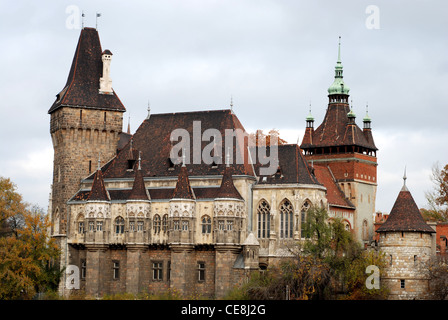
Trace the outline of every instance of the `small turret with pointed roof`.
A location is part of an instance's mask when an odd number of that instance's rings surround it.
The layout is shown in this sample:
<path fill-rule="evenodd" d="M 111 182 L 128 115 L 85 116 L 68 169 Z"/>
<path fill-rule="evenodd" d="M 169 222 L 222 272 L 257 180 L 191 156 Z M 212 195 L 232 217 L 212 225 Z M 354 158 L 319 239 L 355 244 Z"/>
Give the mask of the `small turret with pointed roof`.
<path fill-rule="evenodd" d="M 220 187 L 217 193 L 216 198 L 220 199 L 223 198 L 234 199 L 243 200 L 243 199 L 239 192 L 236 188 L 233 182 L 232 171 L 232 169 L 229 163 L 229 154 L 227 154 L 226 159 L 226 165 L 221 183 Z"/>
<path fill-rule="evenodd" d="M 100 165 L 101 161 L 99 156 L 98 163 L 98 167 L 96 172 L 93 178 L 93 182 L 91 190 L 88 196 L 87 201 L 110 201 L 110 197 L 105 187 L 102 171 Z"/>
<path fill-rule="evenodd" d="M 350 90 L 348 86 L 344 83 L 343 78 L 343 68 L 341 60 L 341 37 L 339 37 L 338 52 L 338 57 L 337 62 L 335 68 L 335 77 L 334 81 L 330 87 L 328 88 L 328 92 L 329 96 L 332 95 L 337 95 L 339 94 L 348 95 L 348 94 Z"/>
<path fill-rule="evenodd" d="M 128 200 L 136 200 L 149 201 L 150 198 L 146 189 L 145 185 L 141 168 L 141 154 L 139 151 L 138 167 L 136 171 L 135 169 L 135 175 L 133 187 L 130 194 L 128 198 Z"/>
<path fill-rule="evenodd" d="M 403 178 L 403 186 L 399 193 L 388 218 L 377 230 L 378 233 L 387 232 L 412 232 L 433 233 L 435 232 L 424 220 L 420 213 L 419 209 L 406 185 L 406 168 Z"/>
<path fill-rule="evenodd" d="M 190 184 L 188 176 L 188 172 L 185 163 L 185 157 L 183 157 L 183 163 L 181 167 L 177 182 L 171 199 L 186 199 L 195 200 L 195 196 Z"/>

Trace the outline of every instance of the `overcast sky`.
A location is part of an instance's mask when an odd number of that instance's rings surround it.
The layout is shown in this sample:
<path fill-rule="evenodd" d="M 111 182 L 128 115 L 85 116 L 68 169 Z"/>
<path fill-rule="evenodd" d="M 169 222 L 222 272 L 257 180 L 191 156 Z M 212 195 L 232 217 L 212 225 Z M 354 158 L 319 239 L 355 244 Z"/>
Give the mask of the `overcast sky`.
<path fill-rule="evenodd" d="M 95 14 L 99 11 L 98 26 L 102 48 L 112 50 L 111 75 L 114 89 L 126 107 L 124 130 L 130 120 L 132 134 L 146 117 L 148 100 L 153 113 L 206 110 L 228 108 L 233 96 L 234 111 L 247 131 L 278 129 L 281 137 L 292 143 L 301 142 L 310 103 L 316 127 L 322 122 L 328 103 L 327 90 L 333 81 L 337 54 L 338 36 L 342 37 L 342 60 L 345 82 L 350 88 L 357 123 L 361 128 L 367 102 L 378 153 L 378 182 L 376 210 L 389 213 L 403 183 L 403 170 L 407 167 L 407 185 L 420 208 L 426 206 L 425 192 L 434 188 L 429 176 L 434 163 L 448 164 L 448 4 L 447 0 L 433 1 L 362 1 L 234 0 L 92 1 L 1 1 L 0 5 L 0 176 L 12 178 L 26 201 L 47 209 L 52 177 L 53 150 L 49 130 L 50 116 L 47 112 L 66 81 L 80 32 L 81 10 L 85 12 L 84 26 L 95 27 Z"/>

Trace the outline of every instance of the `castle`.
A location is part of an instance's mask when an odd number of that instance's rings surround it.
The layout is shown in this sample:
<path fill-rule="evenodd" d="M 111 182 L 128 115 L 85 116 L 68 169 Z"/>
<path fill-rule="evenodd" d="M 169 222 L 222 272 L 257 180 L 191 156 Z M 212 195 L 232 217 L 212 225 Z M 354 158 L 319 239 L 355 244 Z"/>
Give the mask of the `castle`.
<path fill-rule="evenodd" d="M 377 149 L 373 140 L 370 117 L 366 114 L 362 129 L 356 125 L 356 116 L 349 104 L 349 88 L 344 82 L 339 48 L 334 81 L 328 90 L 329 106 L 322 124 L 314 130 L 314 119 L 311 114 L 306 118 L 306 131 L 301 145 L 294 144 L 278 145 L 274 170 L 267 170 L 266 158 L 274 149 L 249 145 L 244 128 L 232 109 L 156 114 L 149 113 L 134 134 L 122 131 L 125 108 L 112 86 L 110 74 L 112 51 L 102 50 L 97 29 L 84 27 L 81 32 L 67 81 L 48 112 L 51 116 L 50 131 L 54 149 L 54 166 L 51 204 L 52 236 L 57 239 L 62 251 L 60 264 L 72 270 L 76 281 L 69 282 L 71 275 L 65 275 L 59 289 L 64 294 L 77 289 L 94 296 L 123 292 L 161 292 L 174 288 L 184 295 L 196 294 L 220 298 L 254 271 L 265 269 L 289 254 L 288 246 L 305 237 L 302 228 L 308 210 L 312 205 L 328 209 L 330 219 L 340 217 L 359 242 L 369 245 L 374 237 L 373 225 L 377 182 Z M 172 151 L 174 147 L 173 132 L 180 129 L 186 136 L 180 157 L 173 158 Z M 210 161 L 203 161 L 200 154 L 205 149 L 212 155 Z M 230 142 L 230 146 L 218 142 L 217 137 Z M 193 139 L 198 133 L 201 139 Z"/>

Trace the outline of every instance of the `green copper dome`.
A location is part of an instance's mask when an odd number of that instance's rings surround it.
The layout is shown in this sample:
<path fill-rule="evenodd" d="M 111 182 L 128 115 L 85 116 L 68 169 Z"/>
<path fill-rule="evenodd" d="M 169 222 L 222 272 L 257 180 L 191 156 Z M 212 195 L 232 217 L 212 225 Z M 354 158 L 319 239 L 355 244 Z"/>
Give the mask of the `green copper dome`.
<path fill-rule="evenodd" d="M 353 110 L 352 107 L 347 115 L 347 117 L 351 118 L 355 118 L 356 116 L 356 115 Z"/>
<path fill-rule="evenodd" d="M 333 84 L 328 88 L 328 92 L 330 95 L 333 94 L 346 94 L 348 95 L 350 88 L 346 85 L 345 84 L 343 80 L 343 67 L 341 62 L 340 47 L 340 38 L 339 36 L 338 54 L 338 58 L 337 63 L 335 67 L 335 78 Z"/>

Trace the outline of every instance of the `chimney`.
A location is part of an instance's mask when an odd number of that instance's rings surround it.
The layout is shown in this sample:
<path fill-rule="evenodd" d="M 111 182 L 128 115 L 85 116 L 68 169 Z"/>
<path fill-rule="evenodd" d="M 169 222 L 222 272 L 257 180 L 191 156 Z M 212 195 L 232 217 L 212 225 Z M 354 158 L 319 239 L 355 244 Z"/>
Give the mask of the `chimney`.
<path fill-rule="evenodd" d="M 99 93 L 104 94 L 112 94 L 112 81 L 110 77 L 110 66 L 112 55 L 111 51 L 106 49 L 102 54 L 103 69 L 103 73 L 101 78 L 100 79 L 100 86 Z"/>

